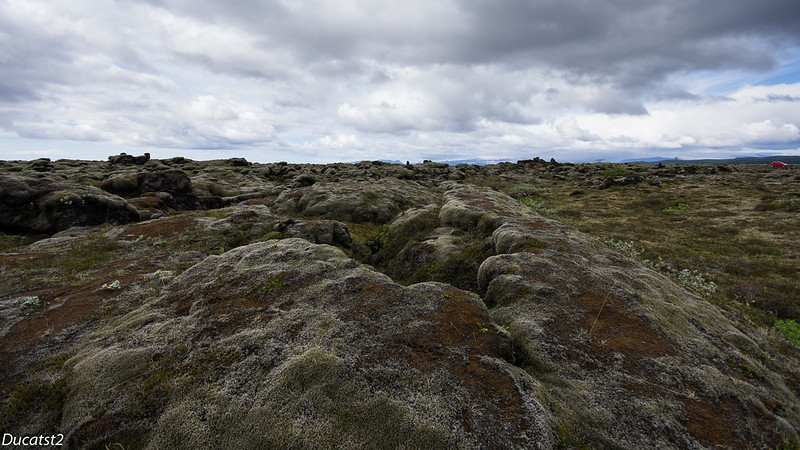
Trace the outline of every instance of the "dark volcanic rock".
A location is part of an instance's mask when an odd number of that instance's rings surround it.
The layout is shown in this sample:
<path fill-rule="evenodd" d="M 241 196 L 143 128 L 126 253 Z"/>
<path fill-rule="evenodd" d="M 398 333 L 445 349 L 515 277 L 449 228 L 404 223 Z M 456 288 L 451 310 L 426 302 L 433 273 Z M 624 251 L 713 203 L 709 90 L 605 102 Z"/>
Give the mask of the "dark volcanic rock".
<path fill-rule="evenodd" d="M 124 175 L 113 177 L 98 184 L 101 189 L 128 198 L 139 197 L 147 193 L 165 193 L 170 195 L 162 198 L 166 207 L 177 210 L 191 210 L 200 208 L 200 202 L 192 189 L 192 184 L 186 173 L 180 170 L 165 170 L 154 172 L 145 172 L 132 175 Z"/>
<path fill-rule="evenodd" d="M 352 247 L 352 238 L 346 225 L 340 222 L 331 220 L 303 221 L 288 220 L 280 223 L 276 225 L 276 229 L 284 234 L 288 237 L 297 237 L 302 238 L 317 244 L 327 244 L 348 249 Z"/>
<path fill-rule="evenodd" d="M 140 215 L 137 209 L 132 206 L 122 198 L 94 187 L 54 181 L 47 178 L 35 178 L 12 174 L 0 174 L 0 228 L 5 231 L 16 231 L 42 233 L 52 233 L 76 226 L 96 225 L 103 223 L 126 223 L 140 220 Z"/>
<path fill-rule="evenodd" d="M 143 165 L 150 160 L 150 153 L 145 153 L 141 156 L 137 156 L 129 155 L 123 152 L 118 155 L 113 155 L 108 157 L 109 162 L 112 164 L 129 165 Z"/>
<path fill-rule="evenodd" d="M 41 158 L 31 161 L 29 167 L 33 170 L 39 172 L 48 172 L 53 170 L 53 166 L 51 162 L 50 158 Z"/>

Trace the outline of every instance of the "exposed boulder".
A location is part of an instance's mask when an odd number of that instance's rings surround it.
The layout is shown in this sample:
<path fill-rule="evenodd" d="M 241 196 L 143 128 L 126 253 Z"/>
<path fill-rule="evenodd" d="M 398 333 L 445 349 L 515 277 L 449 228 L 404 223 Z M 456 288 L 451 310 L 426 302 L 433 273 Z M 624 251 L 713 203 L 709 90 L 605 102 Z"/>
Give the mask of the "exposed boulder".
<path fill-rule="evenodd" d="M 310 186 L 316 183 L 316 178 L 313 174 L 309 173 L 303 173 L 298 175 L 294 178 L 294 182 L 299 186 L 303 187 Z"/>
<path fill-rule="evenodd" d="M 55 181 L 48 178 L 36 178 L 15 174 L 0 174 L 0 228 L 4 231 L 16 231 L 40 233 L 54 233 L 75 226 L 97 225 L 103 223 L 126 223 L 140 220 L 139 211 L 122 198 L 94 187 Z"/>
<path fill-rule="evenodd" d="M 216 196 L 201 196 L 197 198 L 202 209 L 217 209 L 222 208 L 226 206 L 226 202 L 224 201 L 222 197 Z"/>
<path fill-rule="evenodd" d="M 128 165 L 143 165 L 150 160 L 150 153 L 145 153 L 141 156 L 137 156 L 129 155 L 123 152 L 118 155 L 113 155 L 108 157 L 108 159 L 111 164 Z"/>
<path fill-rule="evenodd" d="M 229 158 L 227 161 L 229 165 L 233 166 L 234 167 L 248 167 L 252 164 L 249 162 L 244 158 Z"/>
<path fill-rule="evenodd" d="M 48 172 L 53 170 L 53 165 L 51 162 L 50 158 L 41 158 L 31 161 L 29 165 L 30 169 L 39 172 Z"/>
<path fill-rule="evenodd" d="M 288 237 L 295 237 L 302 238 L 314 243 L 332 245 L 346 249 L 351 249 L 353 242 L 349 230 L 346 225 L 340 222 L 331 220 L 301 221 L 296 221 L 290 219 L 279 223 L 275 225 L 275 229 Z"/>
<path fill-rule="evenodd" d="M 149 193 L 166 193 L 168 196 L 160 196 L 167 208 L 178 210 L 200 209 L 200 203 L 193 190 L 191 181 L 184 171 L 174 169 L 154 172 L 144 172 L 131 175 L 121 175 L 110 178 L 98 184 L 101 189 L 128 198 L 140 197 Z"/>

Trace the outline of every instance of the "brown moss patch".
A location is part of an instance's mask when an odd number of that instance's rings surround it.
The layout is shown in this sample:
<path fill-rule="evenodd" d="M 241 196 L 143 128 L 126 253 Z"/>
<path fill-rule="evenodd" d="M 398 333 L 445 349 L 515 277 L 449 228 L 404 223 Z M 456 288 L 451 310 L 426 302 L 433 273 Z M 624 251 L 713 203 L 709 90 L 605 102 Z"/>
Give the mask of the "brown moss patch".
<path fill-rule="evenodd" d="M 164 201 L 157 197 L 138 197 L 127 200 L 130 204 L 139 210 L 163 210 L 167 208 L 167 206 Z"/>
<path fill-rule="evenodd" d="M 400 301 L 403 288 L 397 285 L 391 285 L 384 282 L 378 282 L 367 279 L 358 278 L 349 280 L 343 288 L 345 298 L 350 298 L 354 302 L 347 310 L 342 313 L 342 317 L 347 320 L 354 320 L 358 321 L 367 328 L 382 315 L 387 313 Z"/>
<path fill-rule="evenodd" d="M 460 415 L 459 420 L 467 431 L 480 427 L 484 427 L 487 422 L 498 428 L 514 423 L 515 428 L 523 430 L 528 429 L 531 425 L 525 414 L 522 397 L 516 385 L 510 376 L 499 368 L 486 363 L 474 355 L 470 355 L 467 363 L 453 366 L 453 373 L 463 384 L 473 396 L 469 401 L 470 405 L 464 405 Z M 524 445 L 526 441 L 520 437 L 516 436 L 511 438 L 511 442 L 497 442 L 498 448 L 508 446 L 512 447 Z"/>
<path fill-rule="evenodd" d="M 0 267 L 7 268 L 14 268 L 33 264 L 52 259 L 55 253 L 19 253 L 17 254 L 0 254 Z"/>
<path fill-rule="evenodd" d="M 479 423 L 489 421 L 499 425 L 524 420 L 523 401 L 518 388 L 510 375 L 497 366 L 484 361 L 480 356 L 487 356 L 501 359 L 508 341 L 490 322 L 486 311 L 470 299 L 467 292 L 452 288 L 445 291 L 439 308 L 435 313 L 426 317 L 432 324 L 433 333 L 430 340 L 426 340 L 427 348 L 418 348 L 409 355 L 414 358 L 412 362 L 417 368 L 439 367 L 444 363 L 449 365 L 454 375 L 473 396 L 469 401 L 470 406 L 463 409 L 460 419 L 466 430 L 477 428 Z M 466 351 L 466 357 L 454 357 L 452 353 L 444 351 L 443 347 L 452 349 L 461 348 Z M 517 424 L 521 429 L 525 429 L 527 424 Z"/>
<path fill-rule="evenodd" d="M 692 435 L 707 445 L 720 446 L 727 448 L 748 448 L 751 444 L 738 434 L 742 426 L 741 416 L 742 412 L 741 406 L 732 398 L 724 397 L 715 401 L 707 398 L 688 400 L 683 401 L 688 418 L 687 429 Z"/>
<path fill-rule="evenodd" d="M 174 217 L 154 220 L 131 225 L 127 227 L 122 237 L 128 239 L 136 239 L 140 236 L 149 237 L 168 238 L 183 233 L 197 225 L 197 221 L 189 217 L 181 216 L 179 217 Z"/>
<path fill-rule="evenodd" d="M 469 294 L 461 290 L 452 288 L 444 291 L 442 301 L 437 313 L 425 318 L 435 324 L 435 340 L 443 345 L 454 346 L 468 346 L 478 353 L 496 356 L 500 355 L 503 340 L 493 326 L 489 324 L 490 320 L 485 310 L 469 299 Z"/>
<path fill-rule="evenodd" d="M 33 344 L 43 336 L 53 333 L 58 333 L 74 325 L 87 322 L 98 317 L 101 308 L 109 297 L 115 294 L 100 288 L 108 281 L 98 280 L 79 286 L 57 286 L 30 292 L 29 295 L 38 295 L 44 304 L 40 309 L 13 326 L 6 335 L 0 338 L 0 350 L 11 352 L 19 350 Z M 118 278 L 123 288 L 135 280 L 138 275 L 130 275 Z"/>
<path fill-rule="evenodd" d="M 256 199 L 251 199 L 244 202 L 244 204 L 249 205 L 265 205 L 269 206 L 272 202 L 272 200 L 268 198 L 260 198 Z"/>
<path fill-rule="evenodd" d="M 658 356 L 674 354 L 675 350 L 673 344 L 656 333 L 644 319 L 630 312 L 623 301 L 610 296 L 591 292 L 572 299 L 578 304 L 586 308 L 585 317 L 582 326 L 593 337 L 593 348 L 597 351 L 609 350 L 637 356 Z"/>

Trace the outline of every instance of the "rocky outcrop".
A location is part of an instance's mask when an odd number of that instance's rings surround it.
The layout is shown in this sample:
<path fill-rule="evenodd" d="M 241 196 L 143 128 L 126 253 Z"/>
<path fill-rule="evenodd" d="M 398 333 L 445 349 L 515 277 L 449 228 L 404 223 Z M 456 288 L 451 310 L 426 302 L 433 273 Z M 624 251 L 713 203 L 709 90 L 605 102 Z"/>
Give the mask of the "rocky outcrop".
<path fill-rule="evenodd" d="M 535 397 L 539 383 L 506 360 L 512 351 L 508 332 L 492 324 L 478 297 L 447 285 L 432 283 L 403 287 L 353 261 L 336 248 L 293 238 L 247 245 L 207 259 L 178 276 L 153 300 L 106 332 L 111 339 L 88 346 L 66 363 L 71 369 L 61 428 L 75 446 L 89 445 L 99 439 L 147 427 L 148 448 L 181 447 L 204 448 L 281 447 L 313 447 L 325 442 L 335 447 L 433 448 L 490 447 L 550 448 L 555 444 L 550 415 Z M 146 424 L 136 417 L 147 411 L 158 411 Z"/>
<path fill-rule="evenodd" d="M 732 447 L 745 447 L 755 442 L 768 447 L 796 441 L 799 414 L 791 384 L 781 377 L 741 376 L 741 367 L 755 367 L 774 356 L 759 351 L 753 336 L 745 335 L 722 311 L 674 284 L 670 279 L 624 257 L 558 221 L 543 218 L 518 201 L 492 189 L 449 182 L 440 186 L 445 190 L 443 206 L 409 210 L 392 221 L 385 230 L 384 246 L 371 258 L 376 266 L 407 282 L 434 279 L 468 287 L 483 296 L 493 322 L 507 327 L 514 347 L 510 360 L 543 384 L 537 399 L 544 405 L 559 405 L 550 409 L 560 442 L 567 447 L 589 442 L 600 447 L 619 448 L 700 447 L 720 443 Z M 474 287 L 464 273 L 476 277 Z"/>
<path fill-rule="evenodd" d="M 112 164 L 118 164 L 126 166 L 142 166 L 150 160 L 150 153 L 146 153 L 141 156 L 134 156 L 123 152 L 118 155 L 113 155 L 108 157 L 108 161 Z"/>
<path fill-rule="evenodd" d="M 121 175 L 112 177 L 97 185 L 102 189 L 129 199 L 139 197 L 154 197 L 161 201 L 151 202 L 154 209 L 165 208 L 176 210 L 200 209 L 200 203 L 193 190 L 191 181 L 184 171 L 178 170 L 164 170 L 153 172 L 144 172 L 131 175 Z"/>
<path fill-rule="evenodd" d="M 316 183 L 311 186 L 284 190 L 273 203 L 273 207 L 278 211 L 301 213 L 308 216 L 320 216 L 360 223 L 364 222 L 381 223 L 388 222 L 403 210 L 418 202 L 423 203 L 425 198 L 430 197 L 430 190 L 420 186 L 389 178 L 378 182 L 360 182 L 346 181 L 339 183 Z"/>
<path fill-rule="evenodd" d="M 297 237 L 305 239 L 313 243 L 320 244 L 326 244 L 348 249 L 352 247 L 352 238 L 346 225 L 340 222 L 331 220 L 301 221 L 296 221 L 292 219 L 288 219 L 280 222 L 275 225 L 274 229 L 287 237 Z"/>
<path fill-rule="evenodd" d="M 717 444 L 733 447 L 778 446 L 783 442 L 797 442 L 798 411 L 791 388 L 780 378 L 740 378 L 738 365 L 758 366 L 756 344 L 739 330 L 722 311 L 673 284 L 671 280 L 617 254 L 563 224 L 521 211 L 507 196 L 486 189 L 453 185 L 445 196 L 442 217 L 455 224 L 503 223 L 490 232 L 496 255 L 485 259 L 478 272 L 479 288 L 495 322 L 509 326 L 519 363 L 544 384 L 539 401 L 559 405 L 553 412 L 562 442 L 572 445 L 587 441 L 601 447 L 642 448 L 674 447 L 687 448 Z M 784 405 L 777 410 L 766 405 Z"/>
<path fill-rule="evenodd" d="M 108 161 L 112 164 L 127 165 L 143 165 L 150 160 L 150 153 L 145 153 L 141 156 L 137 156 L 129 155 L 123 152 L 118 155 L 113 155 L 108 157 Z"/>
<path fill-rule="evenodd" d="M 7 232 L 53 233 L 75 226 L 97 225 L 103 223 L 126 223 L 140 220 L 139 211 L 122 198 L 94 187 L 61 182 L 46 178 L 31 177 L 15 174 L 0 174 L 0 229 Z"/>

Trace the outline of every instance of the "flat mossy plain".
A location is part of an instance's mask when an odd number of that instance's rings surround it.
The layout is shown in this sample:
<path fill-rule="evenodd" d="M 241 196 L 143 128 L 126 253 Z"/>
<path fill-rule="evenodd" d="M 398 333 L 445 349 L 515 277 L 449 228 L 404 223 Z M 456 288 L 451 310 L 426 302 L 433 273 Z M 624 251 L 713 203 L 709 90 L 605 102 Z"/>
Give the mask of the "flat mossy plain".
<path fill-rule="evenodd" d="M 794 171 L 776 171 L 762 166 L 737 166 L 734 170 L 703 174 L 677 174 L 671 177 L 650 176 L 642 182 L 628 186 L 617 186 L 602 190 L 584 189 L 579 181 L 574 179 L 543 181 L 535 199 L 551 205 L 554 217 L 594 237 L 630 242 L 641 252 L 639 259 L 653 261 L 659 258 L 678 270 L 685 268 L 706 274 L 720 289 L 708 299 L 726 308 L 739 310 L 762 325 L 770 327 L 775 318 L 788 319 L 800 317 L 800 259 L 800 216 L 796 206 L 800 198 L 800 180 Z M 653 172 L 652 166 L 630 164 L 621 166 L 630 172 L 645 175 Z M 514 186 L 506 188 L 514 195 Z"/>
<path fill-rule="evenodd" d="M 143 170 L 178 169 L 187 172 L 201 195 L 226 195 L 230 206 L 216 210 L 164 211 L 160 220 L 126 225 L 101 225 L 68 230 L 52 237 L 0 234 L 0 309 L 7 324 L 2 327 L 2 432 L 34 434 L 57 428 L 69 435 L 72 448 L 144 448 L 208 446 L 221 434 L 226 442 L 264 448 L 320 446 L 324 448 L 510 445 L 469 429 L 486 406 L 467 399 L 457 423 L 464 437 L 446 430 L 435 420 L 421 420 L 420 411 L 434 412 L 442 420 L 453 412 L 435 402 L 445 392 L 463 394 L 477 387 L 532 393 L 552 419 L 550 437 L 539 442 L 568 448 L 616 446 L 636 441 L 675 446 L 798 446 L 798 347 L 780 333 L 800 317 L 800 213 L 800 176 L 796 171 L 754 166 L 571 165 L 533 161 L 489 166 L 395 165 L 378 162 L 325 165 L 265 164 L 164 160 L 142 167 L 55 160 L 50 175 L 69 182 L 90 184 Z M 456 335 L 444 320 L 442 330 L 430 332 L 428 316 L 409 321 L 406 333 L 385 342 L 398 354 L 373 354 L 390 360 L 406 353 L 431 357 L 418 349 L 458 339 L 475 346 L 493 336 L 507 336 L 501 359 L 473 355 L 447 369 L 461 388 L 443 384 L 446 378 L 398 376 L 394 366 L 361 367 L 357 355 L 376 351 L 341 348 L 361 340 L 362 317 L 381 317 L 388 289 L 380 283 L 365 283 L 357 292 L 369 301 L 362 312 L 299 309 L 292 298 L 307 261 L 289 257 L 249 287 L 247 277 L 220 273 L 199 297 L 175 303 L 176 318 L 161 305 L 176 279 L 210 255 L 230 256 L 230 251 L 252 243 L 288 238 L 294 224 L 322 219 L 340 221 L 353 239 L 338 258 L 350 257 L 403 285 L 431 281 L 448 283 L 487 299 L 488 313 Z M 259 375 L 274 382 L 275 397 L 246 414 L 236 385 Z M 701 302 L 677 303 L 678 287 L 664 287 L 664 294 L 638 299 L 636 285 L 649 292 L 669 285 L 642 267 L 656 268 Z M 713 292 L 685 283 L 675 275 L 686 269 L 717 286 Z M 516 388 L 483 385 L 499 366 L 516 381 Z M 43 301 L 38 311 L 21 312 L 13 301 L 35 295 Z M 606 268 L 608 244 L 637 261 L 617 260 Z M 186 332 L 173 328 L 179 319 L 195 330 L 181 345 L 169 346 Z M 26 162 L 3 162 L 0 170 L 25 174 Z M 494 424 L 503 416 L 512 423 L 520 412 L 492 409 Z M 746 431 L 726 437 L 722 419 L 740 425 Z M 94 370 L 109 376 L 97 386 L 82 380 Z M 436 301 L 445 305 L 456 292 L 437 287 Z M 630 417 L 617 423 L 595 411 L 612 412 Z M 592 237 L 575 239 L 558 221 Z M 120 280 L 120 291 L 104 291 L 100 285 Z M 691 350 L 710 345 L 706 362 Z M 124 393 L 116 399 L 100 392 L 102 387 Z M 414 361 L 423 373 L 437 363 Z M 243 426 L 258 423 L 261 428 L 242 434 Z M 563 269 L 565 285 L 551 284 Z M 602 283 L 625 279 L 625 287 Z M 399 393 L 418 399 L 410 405 Z"/>

